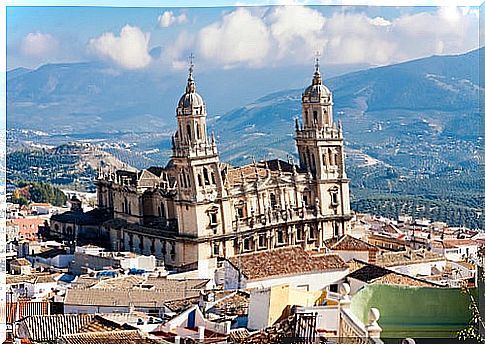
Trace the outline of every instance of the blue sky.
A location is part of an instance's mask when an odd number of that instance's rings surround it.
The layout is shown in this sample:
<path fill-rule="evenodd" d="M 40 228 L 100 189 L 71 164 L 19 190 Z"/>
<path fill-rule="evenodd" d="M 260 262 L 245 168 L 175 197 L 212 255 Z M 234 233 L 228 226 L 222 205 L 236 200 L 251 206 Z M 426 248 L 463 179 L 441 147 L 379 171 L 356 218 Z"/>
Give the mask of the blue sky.
<path fill-rule="evenodd" d="M 207 68 L 261 68 L 294 64 L 308 64 L 315 50 L 320 50 L 326 63 L 383 65 L 436 54 L 450 54 L 461 53 L 478 47 L 478 9 L 474 7 L 420 7 L 310 6 L 234 7 L 184 8 L 170 7 L 165 8 L 147 7 L 142 8 L 116 7 L 51 7 L 7 7 L 7 69 L 22 67 L 34 68 L 43 64 L 50 63 L 103 60 L 121 69 L 142 70 L 152 68 L 173 70 L 186 68 L 186 56 L 191 52 L 195 53 L 197 63 Z"/>

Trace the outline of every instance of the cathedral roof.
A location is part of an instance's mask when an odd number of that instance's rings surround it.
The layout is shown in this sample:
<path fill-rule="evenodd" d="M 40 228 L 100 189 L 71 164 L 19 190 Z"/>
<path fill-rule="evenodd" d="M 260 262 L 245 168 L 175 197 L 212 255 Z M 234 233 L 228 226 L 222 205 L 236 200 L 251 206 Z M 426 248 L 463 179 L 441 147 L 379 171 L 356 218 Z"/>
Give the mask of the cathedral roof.
<path fill-rule="evenodd" d="M 273 159 L 271 160 L 255 162 L 254 163 L 238 167 L 228 166 L 226 178 L 229 185 L 236 185 L 245 182 L 254 182 L 257 178 L 266 179 L 272 175 L 275 176 L 279 175 L 280 171 L 285 174 L 293 173 L 293 165 L 285 161 L 277 159 Z M 301 173 L 302 171 L 299 167 L 295 165 L 296 172 Z"/>

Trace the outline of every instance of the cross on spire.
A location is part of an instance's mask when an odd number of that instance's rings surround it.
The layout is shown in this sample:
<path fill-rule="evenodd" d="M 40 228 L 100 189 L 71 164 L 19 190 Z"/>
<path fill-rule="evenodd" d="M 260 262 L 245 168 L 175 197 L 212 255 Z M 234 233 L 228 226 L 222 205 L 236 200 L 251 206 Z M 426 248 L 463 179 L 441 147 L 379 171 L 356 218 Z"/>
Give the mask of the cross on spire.
<path fill-rule="evenodd" d="M 320 59 L 319 59 L 321 55 L 320 51 L 316 51 L 315 54 L 315 70 L 318 71 L 319 71 L 319 68 L 320 64 L 319 66 Z"/>
<path fill-rule="evenodd" d="M 189 64 L 189 73 L 191 77 L 192 74 L 194 65 L 193 61 L 195 56 L 191 53 L 188 58 Z"/>

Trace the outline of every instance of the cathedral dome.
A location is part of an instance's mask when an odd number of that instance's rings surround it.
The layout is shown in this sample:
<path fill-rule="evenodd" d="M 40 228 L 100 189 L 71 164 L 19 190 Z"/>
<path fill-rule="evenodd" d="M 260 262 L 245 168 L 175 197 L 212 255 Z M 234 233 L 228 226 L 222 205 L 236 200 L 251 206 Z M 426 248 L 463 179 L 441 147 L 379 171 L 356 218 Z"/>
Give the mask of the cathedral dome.
<path fill-rule="evenodd" d="M 188 92 L 190 93 L 185 93 L 180 99 L 178 103 L 178 107 L 184 109 L 189 109 L 201 107 L 205 104 L 202 98 L 198 93 L 194 92 Z"/>
<path fill-rule="evenodd" d="M 191 109 L 203 108 L 204 104 L 203 98 L 196 92 L 195 87 L 195 82 L 192 75 L 193 69 L 193 65 L 190 66 L 186 89 L 184 94 L 180 99 L 178 103 L 178 108 L 184 113 L 192 113 Z"/>
<path fill-rule="evenodd" d="M 331 92 L 330 91 L 325 85 L 321 84 L 317 84 L 315 85 L 313 84 L 308 87 L 304 90 L 303 96 L 312 97 L 310 98 L 321 97 L 329 97 Z"/>
<path fill-rule="evenodd" d="M 317 61 L 315 72 L 312 81 L 312 85 L 308 86 L 303 93 L 303 97 L 316 98 L 326 97 L 330 97 L 331 93 L 329 89 L 323 84 L 319 69 L 319 65 Z"/>

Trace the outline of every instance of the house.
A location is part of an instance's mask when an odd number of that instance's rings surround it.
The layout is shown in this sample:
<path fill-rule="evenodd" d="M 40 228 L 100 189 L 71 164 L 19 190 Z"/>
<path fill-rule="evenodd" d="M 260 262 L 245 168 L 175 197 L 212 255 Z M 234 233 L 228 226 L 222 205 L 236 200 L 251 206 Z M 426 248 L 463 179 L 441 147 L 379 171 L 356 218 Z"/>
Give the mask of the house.
<path fill-rule="evenodd" d="M 73 259 L 73 255 L 67 253 L 65 249 L 61 248 L 49 247 L 42 247 L 38 253 L 27 255 L 27 259 L 32 262 L 35 268 L 51 269 L 53 268 L 58 269 L 62 269 L 67 268 Z"/>
<path fill-rule="evenodd" d="M 34 202 L 29 204 L 29 208 L 30 208 L 32 214 L 39 215 L 46 215 L 50 214 L 53 207 L 50 203 L 38 203 Z"/>
<path fill-rule="evenodd" d="M 336 254 L 312 254 L 306 251 L 300 246 L 294 246 L 275 249 L 271 251 L 262 251 L 254 253 L 243 254 L 230 258 L 225 261 L 225 272 L 224 289 L 259 288 L 267 288 L 276 285 L 286 284 L 293 288 L 297 288 L 308 291 L 323 290 L 336 283 L 348 273 L 348 265 Z"/>
<path fill-rule="evenodd" d="M 24 258 L 16 258 L 18 259 L 13 259 L 10 263 L 10 270 L 11 274 L 18 275 L 26 275 L 31 273 L 32 267 L 31 263 L 26 259 Z"/>
<path fill-rule="evenodd" d="M 46 219 L 41 217 L 35 216 L 29 216 L 27 217 L 22 217 L 14 218 L 9 220 L 12 224 L 18 226 L 18 235 L 19 239 L 36 240 L 38 235 L 39 229 L 45 225 Z"/>
<path fill-rule="evenodd" d="M 58 341 L 59 344 L 81 344 L 104 343 L 129 344 L 135 343 L 158 344 L 168 344 L 169 342 L 156 338 L 152 338 L 138 330 L 132 330 L 128 331 L 108 331 L 71 334 L 61 336 Z"/>
<path fill-rule="evenodd" d="M 433 251 L 443 255 L 449 260 L 454 261 L 460 261 L 464 260 L 468 258 L 477 258 L 479 248 L 479 244 L 477 241 L 469 239 L 446 239 L 438 241 L 432 241 L 432 249 Z"/>
<path fill-rule="evenodd" d="M 80 275 L 88 270 L 100 271 L 108 268 L 115 269 L 125 269 L 123 270 L 136 269 L 151 272 L 157 270 L 157 261 L 156 257 L 152 255 L 150 256 L 139 255 L 132 252 L 108 252 L 103 248 L 92 245 L 86 245 L 84 246 L 76 247 L 72 261 L 69 267 L 70 272 L 76 275 Z"/>
<path fill-rule="evenodd" d="M 413 276 L 431 276 L 436 270 L 443 270 L 447 263 L 446 258 L 440 254 L 426 249 L 412 250 L 408 248 L 404 251 L 392 252 L 383 252 L 377 256 L 375 264 L 400 273 Z"/>
<path fill-rule="evenodd" d="M 326 240 L 325 243 L 329 252 L 336 253 L 346 262 L 347 262 L 353 259 L 358 259 L 367 262 L 371 263 L 375 263 L 376 259 L 376 255 L 379 250 L 378 248 L 360 239 L 354 237 L 350 235 L 345 235 L 340 238 L 334 238 Z"/>
<path fill-rule="evenodd" d="M 13 298 L 16 299 L 20 297 L 32 299 L 42 299 L 48 295 L 57 288 L 56 274 L 42 273 L 33 273 L 29 275 L 6 275 L 6 289 L 12 291 Z"/>
<path fill-rule="evenodd" d="M 369 284 L 375 284 L 398 285 L 420 287 L 442 287 L 442 285 L 407 275 L 374 265 L 361 262 L 362 267 L 349 274 L 346 278 L 350 286 L 350 295 L 353 295 L 365 286 Z"/>
<path fill-rule="evenodd" d="M 251 330 L 262 329 L 271 326 L 286 313 L 291 306 L 312 306 L 326 293 L 321 291 L 306 291 L 299 289 L 293 289 L 286 285 L 278 285 L 260 289 L 251 290 L 250 295 L 250 299 L 248 315 L 248 322 L 247 327 Z"/>
<path fill-rule="evenodd" d="M 150 315 L 159 317 L 168 312 L 165 303 L 168 301 L 197 297 L 206 287 L 208 280 L 188 280 L 184 281 L 170 280 L 163 278 L 146 278 L 139 276 L 123 276 L 123 277 L 104 279 L 89 287 L 74 288 L 66 290 L 64 301 L 64 309 L 66 313 L 124 313 L 136 310 Z"/>
<path fill-rule="evenodd" d="M 194 305 L 163 324 L 157 326 L 157 328 L 152 331 L 153 334 L 166 339 L 174 339 L 177 337 L 184 340 L 191 340 L 203 342 L 205 338 L 215 341 L 226 339 L 230 332 L 231 321 L 220 322 L 216 322 L 206 319 L 204 315 L 197 305 Z"/>
<path fill-rule="evenodd" d="M 62 343 L 92 343 L 97 341 L 66 341 L 66 337 L 80 333 L 86 335 L 89 333 L 98 333 L 102 330 L 104 333 L 115 332 L 126 330 L 136 330 L 136 328 L 127 324 L 120 324 L 110 320 L 100 315 L 88 314 L 56 314 L 54 315 L 41 315 L 29 316 L 19 321 L 16 326 L 14 332 L 17 338 L 28 339 L 33 343 L 49 343 L 53 342 Z"/>

